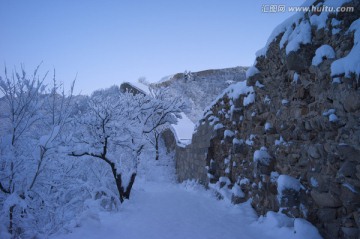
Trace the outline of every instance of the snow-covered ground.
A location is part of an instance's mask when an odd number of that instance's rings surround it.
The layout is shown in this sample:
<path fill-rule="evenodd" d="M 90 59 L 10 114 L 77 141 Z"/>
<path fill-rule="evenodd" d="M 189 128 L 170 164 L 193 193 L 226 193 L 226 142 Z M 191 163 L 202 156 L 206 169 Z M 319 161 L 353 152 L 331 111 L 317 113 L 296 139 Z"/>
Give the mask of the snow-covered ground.
<path fill-rule="evenodd" d="M 95 208 L 82 218 L 71 234 L 56 235 L 53 239 L 71 239 L 86 238 L 91 239 L 100 238 L 113 239 L 117 238 L 136 239 L 146 238 L 151 239 L 175 239 L 194 238 L 199 239 L 203 238 L 226 239 L 239 238 L 243 239 L 258 238 L 278 239 L 307 238 L 311 239 L 320 238 L 313 226 L 301 219 L 292 219 L 277 213 L 268 213 L 267 217 L 257 217 L 249 202 L 239 205 L 233 205 L 227 201 L 219 201 L 212 192 L 191 181 L 180 184 L 175 184 L 174 163 L 171 156 L 165 157 L 164 152 L 160 161 L 150 160 L 142 163 L 139 168 L 139 174 L 130 200 L 125 202 L 117 212 L 100 212 Z"/>

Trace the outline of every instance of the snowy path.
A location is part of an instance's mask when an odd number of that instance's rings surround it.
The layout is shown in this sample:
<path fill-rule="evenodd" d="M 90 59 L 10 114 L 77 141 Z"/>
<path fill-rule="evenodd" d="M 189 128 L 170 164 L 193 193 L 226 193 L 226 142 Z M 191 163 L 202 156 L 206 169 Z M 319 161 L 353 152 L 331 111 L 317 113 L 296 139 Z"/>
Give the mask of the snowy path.
<path fill-rule="evenodd" d="M 204 192 L 192 191 L 178 185 L 153 183 L 148 183 L 148 190 L 143 190 L 135 191 L 133 198 L 123 206 L 119 213 L 100 213 L 100 225 L 95 221 L 88 223 L 71 234 L 64 236 L 64 238 L 125 238 L 129 239 L 150 238 L 167 238 L 171 239 L 198 238 L 215 238 L 213 239 L 240 238 L 244 239 L 253 238 L 277 238 L 279 237 L 269 235 L 264 231 L 255 226 L 248 226 L 256 220 L 256 216 L 248 206 L 236 207 L 218 201 Z"/>
<path fill-rule="evenodd" d="M 181 239 L 244 239 L 257 238 L 277 239 L 284 238 L 288 239 L 313 238 L 318 237 L 307 236 L 307 226 L 303 232 L 294 233 L 294 227 L 289 226 L 289 218 L 284 219 L 277 216 L 263 220 L 259 220 L 254 211 L 248 203 L 240 205 L 233 205 L 228 202 L 217 200 L 213 194 L 194 183 L 189 183 L 180 185 L 174 183 L 171 163 L 158 162 L 156 166 L 142 170 L 141 175 L 135 185 L 131 199 L 123 204 L 118 212 L 95 212 L 95 219 L 86 217 L 79 228 L 75 229 L 73 233 L 56 237 L 58 239 L 62 238 L 71 239 L 85 238 L 92 239 L 98 238 L 105 239 Z"/>

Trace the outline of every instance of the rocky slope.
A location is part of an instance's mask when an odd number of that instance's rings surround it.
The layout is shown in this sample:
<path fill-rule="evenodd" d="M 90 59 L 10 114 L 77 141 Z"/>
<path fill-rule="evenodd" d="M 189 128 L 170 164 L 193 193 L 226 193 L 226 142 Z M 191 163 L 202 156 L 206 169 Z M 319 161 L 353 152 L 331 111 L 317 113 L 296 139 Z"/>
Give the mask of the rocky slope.
<path fill-rule="evenodd" d="M 202 179 L 207 176 L 210 187 L 217 189 L 221 196 L 232 195 L 233 202 L 243 202 L 251 198 L 254 209 L 262 215 L 269 211 L 280 211 L 291 217 L 304 218 L 314 224 L 325 238 L 358 238 L 360 234 L 360 79 L 360 2 L 348 0 L 319 0 L 306 2 L 315 6 L 333 6 L 354 7 L 354 12 L 340 13 L 312 12 L 298 13 L 275 29 L 265 48 L 258 52 L 255 65 L 248 70 L 246 85 L 239 83 L 231 87 L 208 109 L 193 136 L 193 143 L 187 148 L 188 152 L 177 156 L 177 170 L 186 175 L 180 181 L 188 177 Z M 213 135 L 208 145 L 203 146 L 204 136 Z M 198 151 L 204 155 L 191 161 L 192 156 Z M 199 144 L 200 150 L 194 150 Z M 208 170 L 203 170 L 204 164 Z"/>
<path fill-rule="evenodd" d="M 174 96 L 181 97 L 189 107 L 189 112 L 186 112 L 187 116 L 194 122 L 197 122 L 202 116 L 204 109 L 225 89 L 230 85 L 236 82 L 243 81 L 245 80 L 245 73 L 247 69 L 246 67 L 235 67 L 233 68 L 220 69 L 212 70 L 208 70 L 196 72 L 192 72 L 178 73 L 172 76 L 165 78 L 158 83 L 151 84 L 151 87 L 165 87 L 168 91 L 169 95 Z"/>

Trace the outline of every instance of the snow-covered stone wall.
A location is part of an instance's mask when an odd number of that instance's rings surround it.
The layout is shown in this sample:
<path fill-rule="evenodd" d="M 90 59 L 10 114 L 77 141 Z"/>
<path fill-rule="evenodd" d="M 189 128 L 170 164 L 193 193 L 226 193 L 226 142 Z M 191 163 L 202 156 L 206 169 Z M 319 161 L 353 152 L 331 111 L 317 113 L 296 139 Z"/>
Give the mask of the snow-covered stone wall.
<path fill-rule="evenodd" d="M 194 134 L 199 136 L 199 142 L 193 139 L 193 143 L 187 147 L 189 153 L 177 157 L 178 171 L 180 180 L 191 178 L 199 179 L 204 177 L 204 173 L 197 170 L 206 167 L 207 185 L 220 191 L 222 195 L 229 194 L 234 202 L 243 202 L 250 199 L 254 208 L 259 214 L 264 215 L 269 211 L 281 211 L 291 217 L 304 218 L 314 224 L 325 238 L 358 238 L 360 234 L 360 91 L 359 33 L 360 2 L 356 0 L 311 0 L 306 2 L 318 7 L 324 5 L 340 5 L 354 7 L 354 12 L 324 14 L 319 12 L 298 13 L 276 29 L 264 49 L 258 52 L 255 64 L 248 72 L 246 86 L 240 85 L 220 96 L 208 109 L 198 124 L 198 131 Z M 201 149 L 201 157 L 193 156 L 197 149 Z M 206 148 L 195 144 L 202 142 L 206 143 Z M 191 173 L 180 175 L 187 170 L 192 170 Z M 202 127 L 206 128 L 209 132 L 202 132 Z M 211 136 L 210 140 L 206 141 L 207 135 Z"/>
<path fill-rule="evenodd" d="M 210 139 L 214 137 L 213 132 L 214 132 L 209 124 L 203 124 L 199 126 L 198 125 L 196 133 L 195 131 L 192 138 L 192 143 L 188 145 L 177 144 L 175 151 L 175 157 L 176 169 L 177 177 L 179 182 L 190 179 L 194 179 L 198 180 L 202 184 L 206 186 L 208 182 L 206 166 L 206 160 L 207 154 L 209 150 L 210 144 Z"/>

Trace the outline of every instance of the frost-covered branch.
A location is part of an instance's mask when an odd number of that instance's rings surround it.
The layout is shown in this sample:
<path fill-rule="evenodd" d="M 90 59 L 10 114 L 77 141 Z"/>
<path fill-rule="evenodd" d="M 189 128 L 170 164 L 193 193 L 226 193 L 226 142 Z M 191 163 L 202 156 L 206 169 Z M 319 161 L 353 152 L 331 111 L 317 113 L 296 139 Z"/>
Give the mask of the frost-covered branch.
<path fill-rule="evenodd" d="M 5 189 L 0 181 L 0 189 L 3 193 L 10 194 L 10 190 L 9 189 Z"/>

